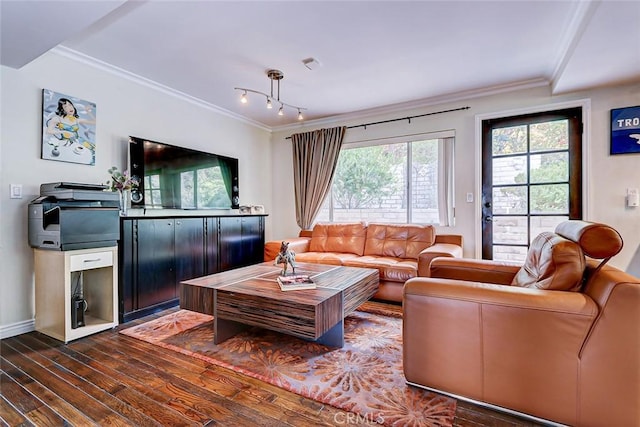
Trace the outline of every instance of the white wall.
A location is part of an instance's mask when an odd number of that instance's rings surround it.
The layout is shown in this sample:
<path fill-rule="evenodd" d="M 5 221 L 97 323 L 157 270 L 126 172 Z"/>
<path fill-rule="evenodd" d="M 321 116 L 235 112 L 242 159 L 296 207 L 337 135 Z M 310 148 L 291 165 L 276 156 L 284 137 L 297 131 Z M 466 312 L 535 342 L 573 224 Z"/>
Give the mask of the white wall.
<path fill-rule="evenodd" d="M 240 204 L 271 204 L 271 156 L 270 133 L 186 100 L 53 53 L 48 53 L 19 70 L 2 67 L 0 87 L 1 150 L 0 155 L 0 330 L 32 325 L 34 309 L 33 256 L 27 241 L 27 203 L 38 195 L 40 183 L 63 181 L 87 183 L 105 183 L 108 179 L 107 169 L 113 165 L 126 170 L 126 155 L 128 136 L 132 135 L 238 158 L 240 173 Z M 45 160 L 40 160 L 42 101 L 42 88 L 50 89 L 96 103 L 96 165 L 92 166 Z M 9 199 L 10 184 L 23 184 L 23 199 Z M 269 217 L 266 222 L 268 236 L 270 224 Z"/>
<path fill-rule="evenodd" d="M 586 220 L 607 223 L 620 231 L 625 243 L 623 251 L 612 260 L 610 264 L 626 270 L 635 252 L 640 246 L 640 208 L 625 208 L 626 187 L 640 187 L 640 154 L 609 155 L 609 117 L 610 109 L 640 104 L 640 85 L 636 84 L 551 97 L 549 87 L 540 87 L 458 101 L 375 116 L 301 126 L 291 130 L 273 132 L 273 183 L 272 234 L 277 240 L 295 236 L 300 231 L 295 220 L 291 142 L 285 138 L 293 133 L 316 129 L 343 125 L 347 126 L 421 114 L 466 106 L 472 107 L 467 110 L 413 119 L 410 124 L 405 121 L 346 130 L 345 144 L 364 140 L 454 129 L 456 135 L 455 158 L 455 190 L 456 220 L 454 227 L 437 227 L 440 233 L 462 234 L 464 238 L 464 256 L 476 257 L 479 243 L 480 219 L 478 203 L 480 171 L 477 150 L 481 141 L 476 130 L 476 117 L 501 113 L 508 114 L 528 109 L 533 110 L 557 104 L 565 108 L 567 103 L 587 106 L 583 114 L 586 128 L 585 143 L 587 163 L 584 168 L 585 195 L 584 216 Z M 475 203 L 466 203 L 465 198 L 468 192 L 474 193 Z"/>

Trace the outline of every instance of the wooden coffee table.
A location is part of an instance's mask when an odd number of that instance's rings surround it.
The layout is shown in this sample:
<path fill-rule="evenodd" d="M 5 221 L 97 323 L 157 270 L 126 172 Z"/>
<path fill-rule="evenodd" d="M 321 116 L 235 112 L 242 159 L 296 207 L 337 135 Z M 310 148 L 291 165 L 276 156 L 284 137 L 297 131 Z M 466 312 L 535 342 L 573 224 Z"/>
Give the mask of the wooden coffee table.
<path fill-rule="evenodd" d="M 372 297 L 377 290 L 379 282 L 379 272 L 375 269 L 335 266 L 318 264 L 297 263 L 296 274 L 309 274 L 317 285 L 317 289 L 289 291 L 281 291 L 276 281 L 281 269 L 271 263 L 263 263 L 180 282 L 180 307 L 186 309 L 214 316 L 214 344 L 221 343 L 249 326 L 255 326 L 284 333 L 334 347 L 342 347 L 344 343 L 344 318 L 363 303 Z"/>

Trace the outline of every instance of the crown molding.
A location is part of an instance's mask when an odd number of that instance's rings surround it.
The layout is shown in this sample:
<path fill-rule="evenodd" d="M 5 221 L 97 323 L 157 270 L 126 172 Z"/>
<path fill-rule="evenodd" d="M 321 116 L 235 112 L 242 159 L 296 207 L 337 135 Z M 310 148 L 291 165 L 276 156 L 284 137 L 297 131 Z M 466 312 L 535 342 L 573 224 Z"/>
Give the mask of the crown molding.
<path fill-rule="evenodd" d="M 270 127 L 260 122 L 253 120 L 167 86 L 66 47 L 58 46 L 49 51 L 53 53 L 90 66 L 135 83 L 161 92 L 197 106 L 236 120 L 268 132 L 276 132 L 301 129 L 366 118 L 378 115 L 397 112 L 470 99 L 519 90 L 550 85 L 549 80 L 542 78 L 532 79 L 460 92 L 374 108 L 329 116 L 324 118 L 286 125 Z"/>
<path fill-rule="evenodd" d="M 271 128 L 272 132 L 277 132 L 291 130 L 298 130 L 304 128 L 334 124 L 339 121 L 342 122 L 368 118 L 389 113 L 396 113 L 426 107 L 461 101 L 498 94 L 545 86 L 550 86 L 550 80 L 543 78 L 537 78 L 477 89 L 469 90 L 402 103 L 395 104 L 331 116 L 325 118 L 307 121 L 301 123 L 279 126 Z"/>
<path fill-rule="evenodd" d="M 150 88 L 200 107 L 264 130 L 271 132 L 271 128 L 257 121 L 252 120 L 198 98 L 125 70 L 105 62 L 79 52 L 60 45 L 52 49 L 50 52 L 84 64 L 140 85 Z"/>

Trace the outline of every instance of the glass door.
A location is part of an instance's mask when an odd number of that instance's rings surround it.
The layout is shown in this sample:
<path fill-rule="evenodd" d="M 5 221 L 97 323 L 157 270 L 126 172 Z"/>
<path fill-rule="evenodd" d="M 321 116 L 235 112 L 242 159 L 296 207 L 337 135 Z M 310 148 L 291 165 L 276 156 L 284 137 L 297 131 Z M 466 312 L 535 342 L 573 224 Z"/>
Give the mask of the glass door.
<path fill-rule="evenodd" d="M 483 121 L 482 164 L 482 258 L 520 263 L 524 260 L 530 243 L 540 232 L 554 230 L 557 224 L 567 219 L 582 219 L 582 175 L 581 171 L 582 121 L 581 108 L 571 109 Z"/>

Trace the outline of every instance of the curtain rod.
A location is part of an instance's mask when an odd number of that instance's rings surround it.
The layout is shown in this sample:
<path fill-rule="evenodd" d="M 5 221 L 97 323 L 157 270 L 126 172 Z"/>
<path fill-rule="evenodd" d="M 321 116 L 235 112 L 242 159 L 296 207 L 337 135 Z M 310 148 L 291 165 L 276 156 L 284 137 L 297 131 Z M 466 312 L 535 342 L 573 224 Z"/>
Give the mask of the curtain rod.
<path fill-rule="evenodd" d="M 410 125 L 411 119 L 423 117 L 433 115 L 445 113 L 470 109 L 469 105 L 464 107 L 461 107 L 447 110 L 443 110 L 434 112 L 417 115 L 410 116 L 399 118 L 391 119 L 380 121 L 361 124 L 357 125 L 347 126 L 347 129 L 362 127 L 367 128 L 367 126 L 389 123 L 398 121 L 407 120 Z M 287 139 L 291 139 L 291 136 L 284 138 Z"/>

